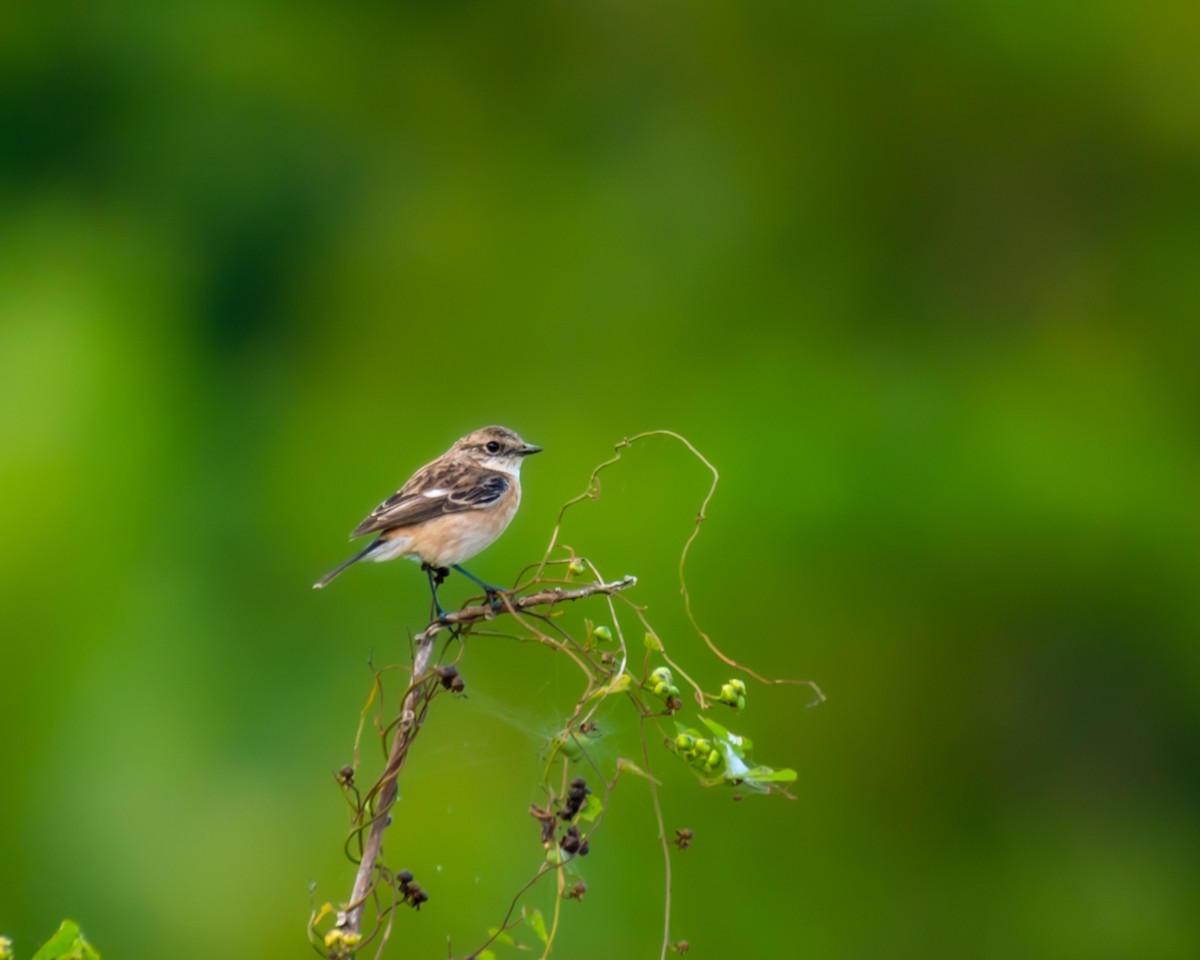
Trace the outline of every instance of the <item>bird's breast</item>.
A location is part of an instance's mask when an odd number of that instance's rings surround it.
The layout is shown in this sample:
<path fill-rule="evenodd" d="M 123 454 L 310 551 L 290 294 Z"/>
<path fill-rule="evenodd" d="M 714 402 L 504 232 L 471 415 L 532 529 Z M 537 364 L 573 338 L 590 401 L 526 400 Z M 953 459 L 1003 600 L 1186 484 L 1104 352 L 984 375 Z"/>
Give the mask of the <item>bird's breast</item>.
<path fill-rule="evenodd" d="M 407 530 L 412 543 L 406 552 L 436 567 L 448 567 L 466 561 L 491 545 L 503 532 L 511 521 L 519 504 L 519 491 L 512 494 L 489 508 L 446 515 Z"/>

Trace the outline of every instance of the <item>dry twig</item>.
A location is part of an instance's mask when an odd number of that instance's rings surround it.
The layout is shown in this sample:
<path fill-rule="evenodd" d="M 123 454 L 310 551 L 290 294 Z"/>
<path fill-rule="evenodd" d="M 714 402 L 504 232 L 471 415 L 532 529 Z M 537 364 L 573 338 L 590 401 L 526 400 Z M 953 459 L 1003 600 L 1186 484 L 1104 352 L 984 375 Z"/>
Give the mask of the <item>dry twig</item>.
<path fill-rule="evenodd" d="M 572 588 L 552 587 L 519 597 L 502 595 L 503 606 L 499 611 L 489 606 L 469 606 L 431 622 L 414 640 L 413 681 L 405 697 L 386 765 L 378 783 L 372 818 L 349 902 L 338 915 L 336 928 L 344 934 L 360 935 L 365 905 L 375 887 L 375 876 L 382 847 L 383 834 L 390 822 L 389 814 L 397 796 L 399 775 L 407 758 L 410 746 L 421 728 L 435 678 L 429 668 L 434 642 L 441 631 L 460 628 L 491 619 L 503 612 L 514 614 L 537 607 L 552 607 L 560 602 L 577 600 L 598 594 L 611 595 L 636 584 L 636 577 L 627 576 L 620 580 L 590 584 Z"/>

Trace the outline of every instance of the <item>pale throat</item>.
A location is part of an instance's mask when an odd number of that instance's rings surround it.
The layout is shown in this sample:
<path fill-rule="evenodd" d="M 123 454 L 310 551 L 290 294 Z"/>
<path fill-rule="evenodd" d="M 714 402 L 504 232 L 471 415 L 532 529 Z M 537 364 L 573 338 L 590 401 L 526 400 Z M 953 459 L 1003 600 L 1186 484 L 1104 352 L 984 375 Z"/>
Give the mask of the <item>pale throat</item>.
<path fill-rule="evenodd" d="M 490 457 L 490 456 L 478 462 L 484 468 L 502 473 L 518 479 L 524 458 Z"/>

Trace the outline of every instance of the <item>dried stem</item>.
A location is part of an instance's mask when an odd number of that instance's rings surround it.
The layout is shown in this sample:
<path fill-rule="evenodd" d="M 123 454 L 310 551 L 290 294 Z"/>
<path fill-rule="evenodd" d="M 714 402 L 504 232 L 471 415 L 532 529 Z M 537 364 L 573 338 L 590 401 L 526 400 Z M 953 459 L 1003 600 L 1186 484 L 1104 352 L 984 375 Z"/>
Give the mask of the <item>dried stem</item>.
<path fill-rule="evenodd" d="M 372 818 L 349 902 L 338 914 L 337 929 L 346 934 L 360 934 L 365 906 L 374 889 L 384 833 L 390 821 L 389 813 L 398 793 L 398 779 L 413 741 L 421 729 L 428 704 L 436 689 L 429 665 L 435 640 L 442 631 L 461 628 L 494 618 L 500 611 L 515 614 L 537 607 L 552 606 L 565 601 L 573 601 L 599 594 L 610 596 L 636 584 L 636 577 L 628 576 L 620 580 L 594 583 L 571 588 L 555 587 L 518 597 L 501 594 L 503 607 L 498 611 L 490 606 L 469 606 L 431 622 L 414 640 L 413 680 L 406 694 L 385 768 L 376 786 Z"/>

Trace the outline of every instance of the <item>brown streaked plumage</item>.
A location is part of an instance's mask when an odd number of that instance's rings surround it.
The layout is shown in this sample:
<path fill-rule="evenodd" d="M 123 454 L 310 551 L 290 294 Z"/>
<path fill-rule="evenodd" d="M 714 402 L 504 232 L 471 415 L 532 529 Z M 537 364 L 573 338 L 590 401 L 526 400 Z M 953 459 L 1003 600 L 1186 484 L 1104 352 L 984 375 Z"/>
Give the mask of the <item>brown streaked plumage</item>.
<path fill-rule="evenodd" d="M 361 559 L 378 562 L 406 556 L 436 570 L 454 567 L 485 549 L 504 531 L 518 508 L 521 494 L 519 473 L 523 458 L 542 449 L 523 441 L 514 431 L 500 426 L 485 427 L 458 440 L 445 454 L 418 470 L 399 490 L 376 507 L 352 532 L 351 539 L 373 533 L 379 535 L 367 546 L 313 584 L 314 589 L 321 589 L 348 567 Z"/>

